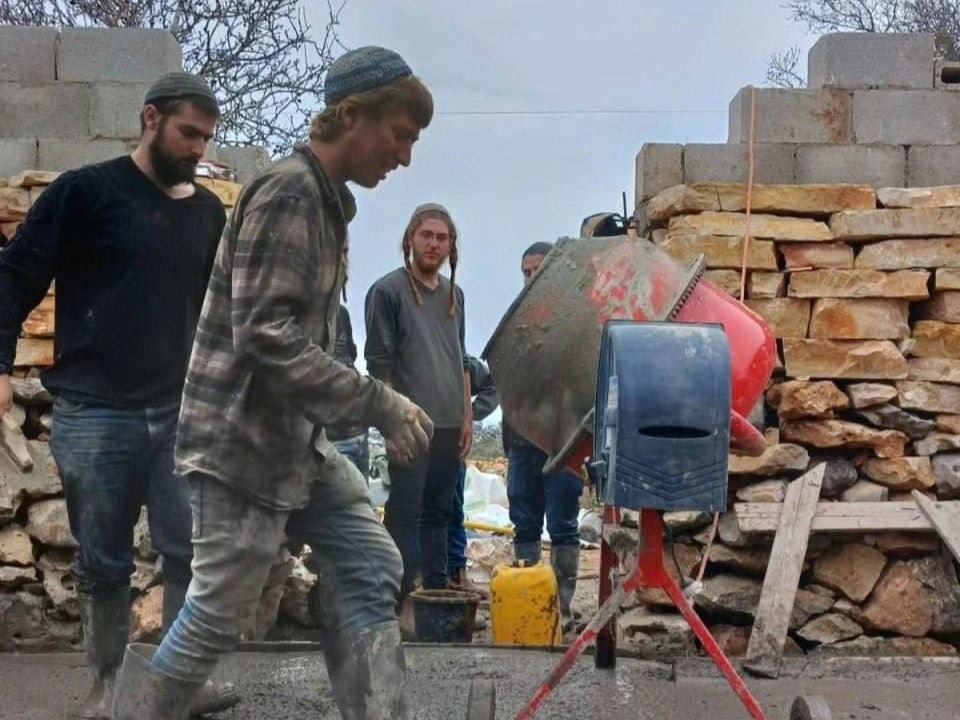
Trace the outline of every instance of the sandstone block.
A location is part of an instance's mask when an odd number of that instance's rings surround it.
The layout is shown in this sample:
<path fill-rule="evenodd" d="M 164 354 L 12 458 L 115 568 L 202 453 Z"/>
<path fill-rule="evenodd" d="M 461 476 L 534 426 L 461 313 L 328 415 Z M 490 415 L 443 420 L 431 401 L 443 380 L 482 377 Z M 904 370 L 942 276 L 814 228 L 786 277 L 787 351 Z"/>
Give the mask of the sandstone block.
<path fill-rule="evenodd" d="M 883 340 L 865 341 L 841 341 L 814 339 L 786 338 L 783 343 L 786 372 L 789 377 L 805 377 L 868 380 L 901 379 L 907 377 L 907 361 L 892 342 Z"/>
<path fill-rule="evenodd" d="M 890 498 L 890 492 L 887 487 L 863 480 L 859 480 L 841 494 L 840 499 L 844 502 L 887 502 Z"/>
<path fill-rule="evenodd" d="M 770 299 L 751 299 L 746 301 L 746 305 L 760 315 L 768 324 L 774 335 L 778 338 L 802 338 L 806 336 L 810 319 L 811 301 L 803 299 L 783 298 L 774 298 Z"/>
<path fill-rule="evenodd" d="M 749 475 L 765 477 L 774 477 L 787 474 L 795 474 L 806 471 L 809 461 L 809 455 L 806 449 L 798 445 L 784 443 L 769 446 L 760 457 L 753 457 L 734 455 L 729 456 L 729 467 L 728 471 L 730 475 Z"/>
<path fill-rule="evenodd" d="M 917 455 L 928 456 L 944 452 L 956 450 L 960 449 L 960 435 L 949 434 L 934 432 L 924 438 L 914 443 L 914 451 Z"/>
<path fill-rule="evenodd" d="M 874 548 L 858 543 L 848 543 L 833 548 L 814 562 L 813 575 L 816 582 L 841 593 L 852 601 L 859 603 L 866 599 L 874 588 L 886 564 L 886 557 Z"/>
<path fill-rule="evenodd" d="M 955 384 L 960 384 L 960 360 L 953 360 L 944 358 L 928 357 L 921 358 L 909 358 L 908 379 L 913 380 L 920 380 L 937 381 Z"/>
<path fill-rule="evenodd" d="M 950 185 L 950 186 L 898 188 L 883 188 L 877 190 L 877 199 L 884 208 L 937 208 L 960 207 L 960 185 Z"/>
<path fill-rule="evenodd" d="M 833 418 L 834 411 L 849 408 L 849 399 L 832 381 L 788 381 L 772 386 L 767 393 L 767 402 L 777 409 L 779 416 L 784 419 L 815 418 Z"/>
<path fill-rule="evenodd" d="M 880 580 L 862 611 L 863 622 L 868 628 L 914 637 L 922 637 L 929 632 L 933 624 L 933 611 L 929 593 L 915 576 L 908 564 L 901 561 L 893 563 Z"/>
<path fill-rule="evenodd" d="M 21 188 L 13 187 L 0 187 L 0 219 L 4 222 L 9 222 L 20 221 L 24 219 L 30 207 L 30 200 L 28 191 Z"/>
<path fill-rule="evenodd" d="M 42 544 L 56 547 L 73 548 L 77 546 L 76 542 L 70 532 L 65 500 L 61 499 L 49 499 L 32 504 L 28 509 L 28 521 L 26 529 L 30 536 Z"/>
<path fill-rule="evenodd" d="M 880 458 L 903 457 L 907 438 L 902 432 L 890 430 L 878 430 L 847 421 L 832 419 L 825 420 L 794 420 L 784 422 L 781 426 L 781 434 L 785 440 L 821 448 L 847 447 L 856 448 L 871 448 Z"/>
<path fill-rule="evenodd" d="M 130 638 L 132 642 L 158 642 L 162 632 L 162 610 L 163 586 L 155 586 L 134 601 L 131 606 L 130 629 Z"/>
<path fill-rule="evenodd" d="M 825 222 L 807 218 L 796 218 L 771 215 L 757 214 L 751 217 L 750 234 L 752 238 L 800 242 L 830 241 L 834 238 Z M 715 235 L 741 237 L 746 234 L 746 215 L 741 213 L 713 212 L 706 212 L 701 214 L 672 217 L 668 226 L 671 234 L 684 235 Z"/>
<path fill-rule="evenodd" d="M 868 408 L 884 404 L 897 397 L 897 391 L 895 387 L 887 384 L 879 383 L 854 383 L 846 386 L 846 392 L 850 399 L 852 407 L 856 409 Z"/>
<path fill-rule="evenodd" d="M 868 211 L 843 211 L 830 216 L 829 227 L 836 239 L 850 242 L 886 238 L 927 238 L 956 236 L 960 227 L 960 208 L 910 208 L 906 209 L 883 209 Z"/>
<path fill-rule="evenodd" d="M 960 414 L 960 387 L 952 385 L 922 381 L 915 381 L 907 380 L 897 382 L 898 402 L 901 408 L 943 413 Z"/>
<path fill-rule="evenodd" d="M 862 627 L 849 618 L 839 613 L 829 613 L 811 620 L 798 631 L 798 635 L 809 642 L 814 642 L 820 644 L 830 644 L 857 637 L 862 634 Z"/>
<path fill-rule="evenodd" d="M 670 232 L 659 247 L 676 260 L 680 262 L 689 262 L 704 254 L 708 268 L 740 269 L 743 261 L 744 238 L 712 235 L 677 234 Z M 777 270 L 777 260 L 772 241 L 750 240 L 746 261 L 748 269 Z"/>
<path fill-rule="evenodd" d="M 0 564 L 28 566 L 34 561 L 30 536 L 20 527 L 16 525 L 9 525 L 0 529 Z"/>
<path fill-rule="evenodd" d="M 865 543 L 877 549 L 889 557 L 908 558 L 938 553 L 941 547 L 941 542 L 938 535 L 931 533 L 899 532 L 881 532 L 865 534 L 864 538 Z"/>
<path fill-rule="evenodd" d="M 36 568 L 28 567 L 4 566 L 0 565 L 0 589 L 7 590 L 15 590 L 25 585 L 37 582 Z"/>
<path fill-rule="evenodd" d="M 786 480 L 773 479 L 755 483 L 740 489 L 736 493 L 737 499 L 743 502 L 771 502 L 776 503 L 783 502 L 788 484 Z"/>
<path fill-rule="evenodd" d="M 704 279 L 717 287 L 721 290 L 734 298 L 739 299 L 741 278 L 739 271 L 727 269 L 713 270 L 707 269 L 704 274 Z"/>
<path fill-rule="evenodd" d="M 842 90 L 759 88 L 746 87 L 739 91 L 730 104 L 728 141 L 732 143 L 749 143 L 749 134 L 752 94 L 755 113 L 754 141 L 760 143 L 848 143 L 853 141 L 852 99 L 850 92 Z"/>
<path fill-rule="evenodd" d="M 53 338 L 55 329 L 55 297 L 48 295 L 43 298 L 40 303 L 27 317 L 22 326 L 23 336 L 37 338 Z"/>
<path fill-rule="evenodd" d="M 789 297 L 808 298 L 884 298 L 918 300 L 927 298 L 929 294 L 927 288 L 929 272 L 922 270 L 903 270 L 892 272 L 885 272 L 867 269 L 822 269 L 803 272 L 790 273 Z"/>
<path fill-rule="evenodd" d="M 891 489 L 899 491 L 922 490 L 929 490 L 934 488 L 936 482 L 929 457 L 903 457 L 886 459 L 868 459 L 864 464 L 862 469 L 870 479 Z"/>
<path fill-rule="evenodd" d="M 941 414 L 936 416 L 935 423 L 937 431 L 949 434 L 960 434 L 960 415 Z"/>
<path fill-rule="evenodd" d="M 938 238 L 903 240 L 888 240 L 870 244 L 862 248 L 857 255 L 855 262 L 855 268 L 870 268 L 882 270 L 893 270 L 913 268 L 935 268 L 955 265 L 960 252 L 960 238 Z"/>
<path fill-rule="evenodd" d="M 748 296 L 752 299 L 769 299 L 785 296 L 786 278 L 785 273 L 775 272 L 754 272 L 750 274 L 748 282 Z"/>
<path fill-rule="evenodd" d="M 15 367 L 48 367 L 53 365 L 54 359 L 54 344 L 52 339 L 30 338 L 20 338 L 17 343 L 17 349 L 14 362 Z"/>
<path fill-rule="evenodd" d="M 938 268 L 935 275 L 934 288 L 937 292 L 941 291 L 960 290 L 960 268 Z"/>
<path fill-rule="evenodd" d="M 918 308 L 917 316 L 924 319 L 952 323 L 960 323 L 960 292 L 954 291 L 947 291 L 943 292 L 935 292 L 932 297 Z"/>
<path fill-rule="evenodd" d="M 960 359 L 960 325 L 931 321 L 922 320 L 914 323 L 912 339 L 907 343 L 907 352 L 914 357 L 931 357 L 953 359 Z"/>
<path fill-rule="evenodd" d="M 854 268 L 854 251 L 852 246 L 842 243 L 779 243 L 777 248 L 784 258 L 786 269 L 807 268 Z"/>
<path fill-rule="evenodd" d="M 957 577 L 957 572 L 951 555 L 941 550 L 941 552 L 925 557 L 909 560 L 908 564 L 914 575 L 923 585 L 928 592 L 933 611 L 933 623 L 930 633 L 937 635 L 953 635 L 960 631 L 960 584 Z"/>
<path fill-rule="evenodd" d="M 881 299 L 853 299 L 819 298 L 814 303 L 810 320 L 809 333 L 811 338 L 840 339 L 874 339 L 905 338 L 910 336 L 910 329 L 908 323 L 908 301 Z"/>
<path fill-rule="evenodd" d="M 239 197 L 242 187 L 240 184 L 224 180 L 209 178 L 197 178 L 196 183 L 202 186 L 214 193 L 227 209 L 234 207 Z"/>

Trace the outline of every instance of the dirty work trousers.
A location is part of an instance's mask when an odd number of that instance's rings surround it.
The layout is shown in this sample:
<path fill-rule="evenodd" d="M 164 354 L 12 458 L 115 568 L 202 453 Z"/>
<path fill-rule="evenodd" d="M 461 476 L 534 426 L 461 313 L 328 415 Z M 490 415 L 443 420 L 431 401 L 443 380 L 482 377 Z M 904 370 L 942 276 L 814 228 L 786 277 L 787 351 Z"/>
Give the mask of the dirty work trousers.
<path fill-rule="evenodd" d="M 279 548 L 289 535 L 310 545 L 317 568 L 324 577 L 324 633 L 357 632 L 395 619 L 402 566 L 399 552 L 369 503 L 365 480 L 351 462 L 332 449 L 321 467 L 322 476 L 312 485 L 310 506 L 294 512 L 279 512 L 254 503 L 216 479 L 199 473 L 189 476 L 194 521 L 193 532 L 194 555 L 193 576 L 184 606 L 154 657 L 153 666 L 159 672 L 186 682 L 202 682 L 210 675 L 219 656 L 234 648 L 243 632 L 248 629 Z"/>
<path fill-rule="evenodd" d="M 141 409 L 118 409 L 73 402 L 59 397 L 55 402 L 50 447 L 62 479 L 71 531 L 79 546 L 73 569 L 79 592 L 96 597 L 127 587 L 134 569 L 133 534 L 142 504 L 147 507 L 152 544 L 163 557 L 164 580 L 185 585 L 189 582 L 192 551 L 190 542 L 191 516 L 188 488 L 185 479 L 175 474 L 173 452 L 179 408 L 179 403 Z"/>
<path fill-rule="evenodd" d="M 448 576 L 452 577 L 462 570 L 466 568 L 466 549 L 467 541 L 466 537 L 464 505 L 466 471 L 466 464 L 461 462 L 458 477 L 458 481 L 455 490 L 450 520 L 448 524 L 447 539 L 447 564 Z"/>
<path fill-rule="evenodd" d="M 581 480 L 573 473 L 566 470 L 547 475 L 541 471 L 548 458 L 543 451 L 525 440 L 518 438 L 511 446 L 508 457 L 508 471 L 507 486 L 510 518 L 515 530 L 514 545 L 540 542 L 545 518 L 552 546 L 579 545 L 579 502 L 583 486 Z"/>
<path fill-rule="evenodd" d="M 417 572 L 422 570 L 422 584 L 425 589 L 445 589 L 447 585 L 447 534 L 459 472 L 459 428 L 437 428 L 434 432 L 428 453 L 407 467 L 389 466 L 390 494 L 386 503 L 384 523 L 397 545 L 403 558 L 404 571 L 401 592 L 403 597 L 413 590 Z"/>

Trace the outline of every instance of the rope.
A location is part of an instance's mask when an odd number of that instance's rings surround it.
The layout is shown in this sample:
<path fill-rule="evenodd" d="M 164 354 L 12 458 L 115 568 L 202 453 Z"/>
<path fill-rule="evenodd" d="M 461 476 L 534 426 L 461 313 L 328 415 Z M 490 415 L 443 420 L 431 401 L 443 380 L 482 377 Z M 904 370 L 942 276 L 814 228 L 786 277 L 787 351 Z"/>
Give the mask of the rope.
<path fill-rule="evenodd" d="M 752 202 L 755 166 L 754 146 L 755 116 L 755 88 L 750 85 L 750 112 L 748 146 L 748 173 L 745 204 L 745 220 L 741 266 L 739 301 L 744 302 L 746 295 L 746 287 L 748 256 L 751 236 Z M 717 534 L 719 522 L 720 512 L 715 512 L 696 578 L 698 584 L 702 582 L 709 559 L 709 554 Z"/>

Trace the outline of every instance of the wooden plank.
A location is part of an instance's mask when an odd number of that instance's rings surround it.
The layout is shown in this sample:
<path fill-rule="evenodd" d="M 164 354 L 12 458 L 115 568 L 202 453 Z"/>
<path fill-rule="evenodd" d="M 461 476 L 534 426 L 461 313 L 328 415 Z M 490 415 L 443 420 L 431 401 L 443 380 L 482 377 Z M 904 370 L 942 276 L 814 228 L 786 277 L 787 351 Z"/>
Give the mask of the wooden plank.
<path fill-rule="evenodd" d="M 764 581 L 744 664 L 745 668 L 753 674 L 774 678 L 779 675 L 785 641 L 802 570 L 813 521 L 816 511 L 826 465 L 822 463 L 788 485 Z"/>
<path fill-rule="evenodd" d="M 957 508 L 960 503 L 956 502 L 935 502 L 915 489 L 912 494 L 919 508 L 935 528 L 943 541 L 949 548 L 956 558 L 960 562 L 960 515 Z"/>
<path fill-rule="evenodd" d="M 934 531 L 933 527 L 914 502 L 819 502 L 813 522 L 812 531 L 883 531 L 887 530 L 910 531 Z M 772 532 L 777 529 L 782 505 L 778 503 L 736 503 L 735 508 L 740 529 L 745 532 Z M 960 512 L 960 500 L 949 503 L 940 503 L 953 507 L 955 511 Z"/>

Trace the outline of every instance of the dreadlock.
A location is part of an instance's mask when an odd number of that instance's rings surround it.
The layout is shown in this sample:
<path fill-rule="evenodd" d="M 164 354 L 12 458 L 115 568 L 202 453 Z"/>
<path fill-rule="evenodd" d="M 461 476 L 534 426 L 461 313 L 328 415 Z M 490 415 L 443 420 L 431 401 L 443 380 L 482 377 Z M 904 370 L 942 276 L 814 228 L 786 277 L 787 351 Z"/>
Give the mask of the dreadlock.
<path fill-rule="evenodd" d="M 435 219 L 443 221 L 449 228 L 451 239 L 451 245 L 448 260 L 450 267 L 449 314 L 453 316 L 456 312 L 458 306 L 455 290 L 455 280 L 458 261 L 457 232 L 450 216 L 442 206 L 430 205 L 425 209 L 418 208 L 411 218 L 403 237 L 402 246 L 405 267 L 412 292 L 418 306 L 422 304 L 422 298 L 413 273 L 412 258 L 412 239 L 414 234 L 425 219 Z"/>

